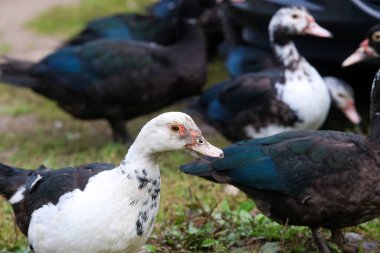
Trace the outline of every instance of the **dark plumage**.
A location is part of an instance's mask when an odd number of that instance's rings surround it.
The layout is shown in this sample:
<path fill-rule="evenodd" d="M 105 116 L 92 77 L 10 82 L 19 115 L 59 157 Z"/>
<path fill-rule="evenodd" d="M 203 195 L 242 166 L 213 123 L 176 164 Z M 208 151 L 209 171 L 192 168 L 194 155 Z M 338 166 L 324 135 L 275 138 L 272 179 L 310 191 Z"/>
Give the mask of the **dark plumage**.
<path fill-rule="evenodd" d="M 373 89 L 371 96 L 371 128 L 369 136 L 364 136 L 341 132 L 329 131 L 296 131 L 286 132 L 266 138 L 236 143 L 224 149 L 225 158 L 204 160 L 181 166 L 181 170 L 188 174 L 196 175 L 215 182 L 228 183 L 234 185 L 254 199 L 259 209 L 267 216 L 282 224 L 310 226 L 320 252 L 329 252 L 325 243 L 318 235 L 317 229 L 321 227 L 332 230 L 333 234 L 332 238 L 336 243 L 341 243 L 341 228 L 353 226 L 380 216 L 380 193 L 379 189 L 380 171 L 379 143 L 380 137 L 380 70 L 375 77 Z"/>
<path fill-rule="evenodd" d="M 197 94 L 206 80 L 206 55 L 204 34 L 197 23 L 187 21 L 181 23 L 183 34 L 173 45 L 164 47 L 154 43 L 148 43 L 116 40 L 100 40 L 77 46 L 61 48 L 37 63 L 31 63 L 9 60 L 5 63 L 0 65 L 1 72 L 0 81 L 13 84 L 31 87 L 34 91 L 56 101 L 60 107 L 75 117 L 83 119 L 93 119 L 104 118 L 108 120 L 112 128 L 115 140 L 126 141 L 128 137 L 123 121 L 157 110 L 184 98 Z"/>
<path fill-rule="evenodd" d="M 149 41 L 164 45 L 168 45 L 174 42 L 180 33 L 178 23 L 180 12 L 180 8 L 184 1 L 180 0 L 162 0 L 149 8 L 147 15 L 137 14 L 129 14 L 121 13 L 103 17 L 93 20 L 87 24 L 85 28 L 80 33 L 69 40 L 63 46 L 71 46 L 82 45 L 94 40 L 103 39 L 125 40 L 142 41 Z"/>
<path fill-rule="evenodd" d="M 254 48 L 253 46 L 245 45 L 239 45 L 233 47 L 229 52 L 226 61 L 226 67 L 231 78 L 235 78 L 241 75 L 254 72 L 261 71 L 264 69 L 273 68 L 276 64 L 275 60 L 273 59 L 272 55 L 259 49 Z"/>
<path fill-rule="evenodd" d="M 239 77 L 235 79 L 218 84 L 203 93 L 198 102 L 196 109 L 203 114 L 205 120 L 213 126 L 228 139 L 234 141 L 250 138 L 245 131 L 246 125 L 253 125 L 258 130 L 271 124 L 277 124 L 291 127 L 298 120 L 296 114 L 291 110 L 287 104 L 282 101 L 277 99 L 277 93 L 273 84 L 273 80 L 281 79 L 280 73 L 276 71 L 261 72 L 263 73 L 247 74 Z"/>
<path fill-rule="evenodd" d="M 222 34 L 221 27 L 217 13 L 217 4 L 215 0 L 161 0 L 148 7 L 146 16 L 142 14 L 120 13 L 103 17 L 90 21 L 81 32 L 66 42 L 62 47 L 82 45 L 91 41 L 102 39 L 119 40 L 145 41 L 154 42 L 163 45 L 169 45 L 175 42 L 182 33 L 181 26 L 179 20 L 183 18 L 196 18 L 201 16 L 200 21 L 201 25 L 205 32 L 207 40 L 207 50 L 210 58 L 214 56 L 218 44 L 222 39 Z"/>
<path fill-rule="evenodd" d="M 274 67 L 277 63 L 271 53 L 267 50 L 257 45 L 253 46 L 246 42 L 245 37 L 251 34 L 245 33 L 248 31 L 237 17 L 231 14 L 231 7 L 229 2 L 222 4 L 222 11 L 223 31 L 225 39 L 222 52 L 226 56 L 225 65 L 231 78 L 235 78 L 243 74 L 255 72 Z M 258 37 L 253 39 L 257 41 Z M 269 40 L 265 37 L 265 41 Z"/>

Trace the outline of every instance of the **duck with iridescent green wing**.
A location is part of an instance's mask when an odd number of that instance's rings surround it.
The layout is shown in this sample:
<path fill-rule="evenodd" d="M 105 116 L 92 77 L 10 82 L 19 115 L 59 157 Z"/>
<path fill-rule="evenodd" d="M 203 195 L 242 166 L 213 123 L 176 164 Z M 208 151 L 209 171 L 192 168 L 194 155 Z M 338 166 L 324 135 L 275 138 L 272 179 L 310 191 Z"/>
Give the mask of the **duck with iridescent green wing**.
<path fill-rule="evenodd" d="M 282 224 L 306 226 L 310 228 L 319 251 L 326 253 L 330 251 L 325 241 L 320 237 L 319 228 L 325 228 L 332 231 L 332 240 L 339 245 L 344 244 L 341 229 L 345 227 L 353 226 L 380 217 L 380 86 L 380 70 L 374 79 L 371 96 L 371 124 L 369 136 L 333 131 L 293 131 L 281 133 L 270 137 L 236 143 L 224 149 L 225 159 L 208 159 L 200 160 L 182 166 L 181 170 L 185 173 L 202 177 L 215 182 L 232 184 L 254 199 L 258 207 L 265 215 Z"/>

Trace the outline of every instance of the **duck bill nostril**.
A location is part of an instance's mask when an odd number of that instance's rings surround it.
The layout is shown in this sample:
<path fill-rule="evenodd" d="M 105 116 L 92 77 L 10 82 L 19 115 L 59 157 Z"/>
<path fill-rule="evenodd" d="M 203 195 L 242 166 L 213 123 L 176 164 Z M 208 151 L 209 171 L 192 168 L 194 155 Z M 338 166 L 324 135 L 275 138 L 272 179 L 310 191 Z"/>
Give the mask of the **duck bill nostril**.
<path fill-rule="evenodd" d="M 204 138 L 200 139 L 203 142 L 201 143 L 197 142 L 193 143 L 187 145 L 186 148 L 190 149 L 196 152 L 209 157 L 223 158 L 224 156 L 223 151 L 207 142 Z"/>

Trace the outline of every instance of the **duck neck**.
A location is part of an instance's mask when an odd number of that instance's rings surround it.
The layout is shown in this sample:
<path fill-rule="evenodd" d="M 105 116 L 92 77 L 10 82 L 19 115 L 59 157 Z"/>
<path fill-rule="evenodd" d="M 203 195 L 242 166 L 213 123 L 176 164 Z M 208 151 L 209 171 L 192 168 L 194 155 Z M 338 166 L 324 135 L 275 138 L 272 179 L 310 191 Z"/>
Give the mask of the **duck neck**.
<path fill-rule="evenodd" d="M 376 142 L 380 142 L 380 71 L 378 71 L 375 77 L 372 85 L 371 96 L 370 123 L 370 131 L 369 138 L 376 141 Z"/>
<path fill-rule="evenodd" d="M 303 57 L 299 54 L 298 50 L 297 50 L 293 41 L 287 41 L 287 42 L 283 44 L 274 42 L 272 42 L 272 47 L 275 55 L 279 63 L 284 67 L 291 70 L 296 70 L 302 61 Z"/>
<path fill-rule="evenodd" d="M 135 141 L 131 146 L 128 151 L 124 159 L 121 163 L 119 167 L 122 173 L 128 175 L 131 169 L 135 171 L 136 170 L 141 170 L 141 171 L 145 168 L 151 168 L 151 172 L 155 175 L 157 174 L 159 177 L 159 171 L 157 159 L 157 152 L 154 151 L 154 148 L 146 144 L 146 138 L 144 138 L 144 134 L 140 133 L 137 137 Z M 135 166 L 128 166 L 132 164 Z"/>

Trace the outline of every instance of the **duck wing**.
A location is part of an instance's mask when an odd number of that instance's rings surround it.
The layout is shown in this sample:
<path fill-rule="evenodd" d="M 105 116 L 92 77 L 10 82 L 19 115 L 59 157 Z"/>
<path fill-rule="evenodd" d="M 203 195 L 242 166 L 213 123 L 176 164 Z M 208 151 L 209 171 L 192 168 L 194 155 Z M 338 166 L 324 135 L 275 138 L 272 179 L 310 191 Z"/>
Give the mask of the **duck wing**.
<path fill-rule="evenodd" d="M 55 89 L 63 90 L 67 92 L 84 96 L 90 97 L 99 101 L 106 100 L 125 100 L 125 94 L 136 94 L 130 97 L 132 103 L 141 98 L 147 87 L 154 88 L 156 84 L 161 82 L 163 76 L 170 84 L 176 75 L 169 75 L 167 58 L 164 54 L 162 47 L 155 44 L 121 41 L 113 41 L 103 40 L 77 47 L 69 47 L 63 48 L 47 57 L 34 67 L 32 71 L 33 75 L 39 77 L 43 83 L 36 89 L 46 96 L 53 94 Z M 157 78 L 150 78 L 155 75 Z"/>
<path fill-rule="evenodd" d="M 268 71 L 260 73 L 247 74 L 233 80 L 224 82 L 211 88 L 203 94 L 199 101 L 200 106 L 207 121 L 218 128 L 228 138 L 235 141 L 250 138 L 245 131 L 246 126 L 251 126 L 257 130 L 272 124 L 288 126 L 292 126 L 297 119 L 296 115 L 289 107 L 289 106 L 277 98 L 277 92 L 275 85 L 281 78 L 281 71 L 277 70 Z"/>
<path fill-rule="evenodd" d="M 15 212 L 19 219 L 23 221 L 23 224 L 17 224 L 22 227 L 25 234 L 27 233 L 31 217 L 34 211 L 47 204 L 57 204 L 61 196 L 75 190 L 83 190 L 86 186 L 90 178 L 103 171 L 114 169 L 116 165 L 104 163 L 94 163 L 82 165 L 74 168 L 64 168 L 56 170 L 41 169 L 31 172 L 25 182 L 24 200 L 22 200 L 23 208 L 22 212 L 17 213 Z"/>
<path fill-rule="evenodd" d="M 225 157 L 221 159 L 210 159 L 195 162 L 181 167 L 182 172 L 200 176 L 213 181 L 232 184 L 245 189 L 253 188 L 265 191 L 273 191 L 292 196 L 298 195 L 306 189 L 313 186 L 318 182 L 319 187 L 332 182 L 325 179 L 329 177 L 333 180 L 346 181 L 345 184 L 355 180 L 360 172 L 358 164 L 366 157 L 363 136 L 331 131 L 290 131 L 265 138 L 235 143 L 224 150 Z"/>

